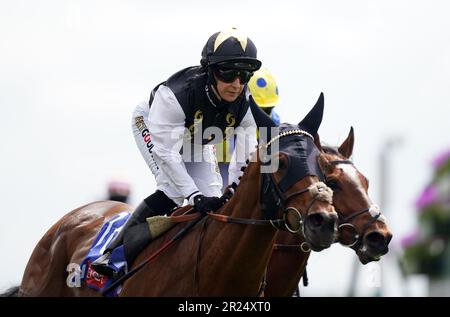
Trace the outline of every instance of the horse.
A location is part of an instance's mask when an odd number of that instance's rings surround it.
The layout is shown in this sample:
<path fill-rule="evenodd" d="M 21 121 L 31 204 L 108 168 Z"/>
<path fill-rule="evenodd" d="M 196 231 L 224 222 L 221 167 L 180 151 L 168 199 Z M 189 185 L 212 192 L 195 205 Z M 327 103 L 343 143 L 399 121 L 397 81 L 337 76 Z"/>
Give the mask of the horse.
<path fill-rule="evenodd" d="M 315 141 L 321 152 L 318 158 L 320 166 L 326 180 L 326 184 L 333 189 L 333 204 L 339 216 L 339 236 L 337 241 L 345 246 L 350 247 L 355 251 L 361 263 L 366 264 L 372 261 L 379 261 L 380 257 L 388 252 L 388 244 L 393 236 L 384 217 L 373 204 L 368 194 L 369 181 L 354 165 L 349 159 L 353 151 L 354 141 L 354 132 L 352 127 L 347 137 L 339 147 L 321 146 L 319 136 L 315 135 Z M 292 296 L 304 274 L 308 258 L 310 254 L 307 249 L 301 248 L 304 238 L 300 235 L 286 235 L 281 231 L 277 238 L 267 271 L 267 287 L 263 295 L 270 297 L 281 296 Z"/>
<path fill-rule="evenodd" d="M 295 232 L 300 229 L 304 232 L 306 242 L 314 249 L 318 251 L 328 247 L 333 243 L 336 235 L 338 217 L 332 205 L 332 192 L 313 171 L 319 169 L 317 161 L 307 163 L 307 155 L 319 154 L 313 139 L 322 121 L 323 109 L 323 95 L 303 120 L 297 125 L 288 125 L 280 129 L 281 133 L 254 152 L 231 199 L 215 213 L 210 213 L 195 222 L 178 224 L 146 246 L 131 266 L 131 270 L 141 268 L 123 283 L 120 296 L 255 296 L 259 293 L 278 230 L 282 228 Z M 25 270 L 19 292 L 19 296 L 100 296 L 99 292 L 90 289 L 83 283 L 78 287 L 69 287 L 66 282 L 66 269 L 70 263 L 81 263 L 102 225 L 113 216 L 124 210 L 130 210 L 130 205 L 107 201 L 90 203 L 72 211 L 50 228 L 34 249 Z M 192 225 L 189 232 L 162 252 L 162 248 L 182 230 Z M 262 173 L 263 165 L 273 161 L 279 161 L 279 169 L 269 173 Z M 142 263 L 159 252 L 159 256 L 146 264 Z M 275 144 L 279 144 L 279 151 L 272 150 Z"/>

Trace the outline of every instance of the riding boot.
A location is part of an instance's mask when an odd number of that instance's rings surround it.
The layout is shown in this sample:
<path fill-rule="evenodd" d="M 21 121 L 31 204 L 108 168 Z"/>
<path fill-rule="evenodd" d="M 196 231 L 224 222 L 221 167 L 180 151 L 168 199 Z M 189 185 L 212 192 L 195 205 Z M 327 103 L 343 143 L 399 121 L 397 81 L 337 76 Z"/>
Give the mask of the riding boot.
<path fill-rule="evenodd" d="M 146 227 L 146 219 L 153 216 L 162 215 L 167 213 L 177 206 L 174 202 L 161 191 L 157 190 L 156 192 L 142 201 L 131 215 L 118 235 L 107 247 L 103 255 L 91 263 L 91 268 L 95 271 L 103 275 L 110 276 L 114 276 L 114 270 L 109 265 L 110 257 L 114 249 L 123 244 L 125 235 L 133 228 L 138 227 Z M 141 236 L 135 240 L 139 242 L 140 246 L 146 242 L 148 243 L 150 238 L 146 237 L 144 231 L 140 230 L 139 232 Z"/>

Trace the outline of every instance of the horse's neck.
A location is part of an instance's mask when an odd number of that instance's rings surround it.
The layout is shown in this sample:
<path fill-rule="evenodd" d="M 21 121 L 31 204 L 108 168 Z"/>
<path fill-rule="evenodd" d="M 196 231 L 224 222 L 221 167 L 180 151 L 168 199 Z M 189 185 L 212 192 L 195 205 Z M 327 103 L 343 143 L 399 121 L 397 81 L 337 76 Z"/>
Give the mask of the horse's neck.
<path fill-rule="evenodd" d="M 250 163 L 247 167 L 238 187 L 235 193 L 228 204 L 225 207 L 223 213 L 230 216 L 234 217 L 258 219 L 261 219 L 261 214 L 259 200 L 260 202 L 260 164 L 256 163 Z"/>
<path fill-rule="evenodd" d="M 208 238 L 204 245 L 205 252 L 212 251 L 209 255 L 205 254 L 205 261 L 212 261 L 208 257 L 213 257 L 217 266 L 209 266 L 216 276 L 220 276 L 216 286 L 205 290 L 214 293 L 214 287 L 220 288 L 225 293 L 240 287 L 236 294 L 249 296 L 256 295 L 271 254 L 277 231 L 269 225 L 262 226 L 258 225 L 226 223 L 213 221 L 208 223 Z M 246 170 L 236 191 L 229 203 L 224 208 L 220 213 L 234 218 L 255 219 L 259 220 L 263 219 L 260 207 L 260 163 L 250 163 Z M 218 257 L 224 259 L 219 261 Z"/>

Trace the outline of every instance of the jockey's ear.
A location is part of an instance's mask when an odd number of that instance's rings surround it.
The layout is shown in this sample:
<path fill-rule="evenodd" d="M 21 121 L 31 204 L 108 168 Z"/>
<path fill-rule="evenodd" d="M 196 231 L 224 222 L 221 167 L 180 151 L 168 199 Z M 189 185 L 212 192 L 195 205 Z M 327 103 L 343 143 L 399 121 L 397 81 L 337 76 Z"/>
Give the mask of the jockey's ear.
<path fill-rule="evenodd" d="M 352 155 L 354 143 L 354 131 L 352 126 L 350 130 L 350 131 L 345 141 L 340 145 L 338 149 L 339 153 L 345 157 L 346 158 L 350 158 L 351 154 Z"/>
<path fill-rule="evenodd" d="M 300 123 L 298 124 L 299 128 L 306 131 L 312 135 L 316 135 L 322 121 L 324 108 L 324 97 L 323 93 L 321 93 L 315 105 Z"/>
<path fill-rule="evenodd" d="M 320 140 L 319 134 L 315 134 L 317 135 L 314 135 L 314 142 L 316 146 L 319 150 L 320 152 L 324 152 L 323 151 Z"/>

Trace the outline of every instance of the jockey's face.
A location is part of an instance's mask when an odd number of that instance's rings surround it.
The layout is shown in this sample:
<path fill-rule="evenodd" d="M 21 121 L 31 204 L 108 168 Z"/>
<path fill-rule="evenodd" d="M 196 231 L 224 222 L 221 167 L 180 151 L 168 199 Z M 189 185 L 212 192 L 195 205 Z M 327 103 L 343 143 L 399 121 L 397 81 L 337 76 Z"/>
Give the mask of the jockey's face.
<path fill-rule="evenodd" d="M 226 83 L 222 81 L 215 76 L 215 77 L 217 84 L 217 91 L 220 97 L 224 100 L 228 102 L 234 102 L 242 92 L 244 88 L 244 84 L 242 84 L 239 77 L 236 77 L 233 82 L 227 83 Z"/>

